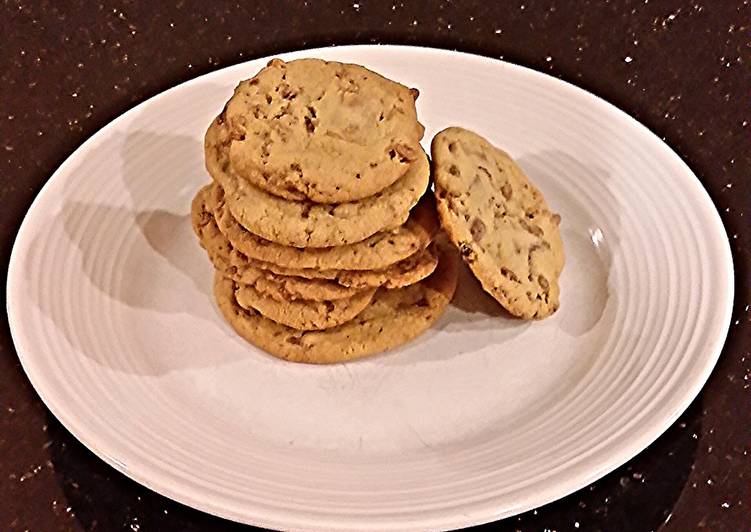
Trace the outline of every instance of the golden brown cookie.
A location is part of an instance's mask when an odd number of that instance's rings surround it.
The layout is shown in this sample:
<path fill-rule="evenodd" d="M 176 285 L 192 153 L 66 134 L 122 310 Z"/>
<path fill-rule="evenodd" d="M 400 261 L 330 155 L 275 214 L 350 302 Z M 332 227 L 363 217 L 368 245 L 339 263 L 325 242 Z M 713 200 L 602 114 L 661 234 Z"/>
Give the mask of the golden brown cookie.
<path fill-rule="evenodd" d="M 206 203 L 201 199 L 209 187 L 204 187 L 194 198 L 191 213 L 193 229 L 215 267 L 229 277 L 239 282 L 253 285 L 260 289 L 260 281 L 265 279 L 285 289 L 279 299 L 312 299 L 318 301 L 350 297 L 362 290 L 382 286 L 389 288 L 397 288 L 415 283 L 431 274 L 438 263 L 438 257 L 433 247 L 421 250 L 400 261 L 380 270 L 319 270 L 312 268 L 287 268 L 268 262 L 253 260 L 234 248 L 219 229 L 212 213 L 206 209 Z M 268 291 L 267 295 L 274 295 L 274 291 Z"/>
<path fill-rule="evenodd" d="M 430 168 L 427 156 L 421 149 L 408 166 L 404 175 L 391 185 L 373 195 L 357 201 L 334 204 L 320 204 L 307 201 L 290 201 L 266 192 L 235 174 L 227 160 L 224 147 L 229 139 L 225 129 L 215 120 L 207 131 L 205 139 L 205 160 L 208 173 L 224 188 L 226 204 L 235 219 L 249 231 L 267 240 L 288 246 L 303 247 L 326 247 L 346 245 L 362 241 L 380 231 L 397 228 L 407 220 L 409 213 L 428 187 Z"/>
<path fill-rule="evenodd" d="M 256 284 L 256 280 L 264 273 L 277 276 L 277 281 L 286 283 L 291 286 L 294 281 L 296 291 L 301 294 L 304 289 L 306 294 L 299 296 L 305 299 L 321 300 L 352 296 L 354 292 L 367 288 L 382 286 L 395 288 L 415 283 L 431 274 L 435 268 L 438 260 L 435 250 L 430 247 L 419 251 L 408 257 L 381 270 L 322 270 L 311 268 L 287 268 L 269 262 L 253 260 L 237 250 L 219 230 L 212 213 L 203 199 L 209 188 L 205 187 L 194 198 L 191 216 L 194 230 L 216 268 L 232 278 L 248 284 Z M 332 297 L 334 291 L 340 292 L 342 296 Z M 309 285 L 305 286 L 304 280 L 312 281 Z"/>
<path fill-rule="evenodd" d="M 263 294 L 279 301 L 290 301 L 301 299 L 319 301 L 326 301 L 353 297 L 363 290 L 359 287 L 347 287 L 333 280 L 323 278 L 309 279 L 296 276 L 281 275 L 260 267 L 236 250 L 219 230 L 214 220 L 212 212 L 206 209 L 205 197 L 210 187 L 204 187 L 194 198 L 191 211 L 191 218 L 193 229 L 215 268 L 224 275 L 240 283 L 250 285 Z"/>
<path fill-rule="evenodd" d="M 239 305 L 247 310 L 257 310 L 265 317 L 280 324 L 299 330 L 321 330 L 330 328 L 341 324 L 352 319 L 358 314 L 370 303 L 376 290 L 375 288 L 360 292 L 352 297 L 330 301 L 317 301 L 305 300 L 283 301 L 264 295 L 250 285 L 237 285 L 235 289 L 235 297 Z"/>
<path fill-rule="evenodd" d="M 275 58 L 254 77 L 239 84 L 221 116 L 231 131 L 231 142 L 228 147 L 231 166 L 239 177 L 274 195 L 293 200 L 310 200 L 321 203 L 338 203 L 355 201 L 375 194 L 398 180 L 422 154 L 419 143 L 425 129 L 417 121 L 414 93 L 408 88 L 361 66 L 317 59 L 301 59 L 287 62 Z"/>
<path fill-rule="evenodd" d="M 262 238 L 252 233 L 239 224 L 231 214 L 224 201 L 224 192 L 218 184 L 214 184 L 209 194 L 204 195 L 208 208 L 213 211 L 219 228 L 236 249 L 253 259 L 271 263 L 290 268 L 358 270 L 376 270 L 385 268 L 403 259 L 428 246 L 437 232 L 439 225 L 432 192 L 426 193 L 412 210 L 406 223 L 390 231 L 381 231 L 360 242 L 348 245 L 322 248 L 300 248 L 281 245 Z"/>
<path fill-rule="evenodd" d="M 541 319 L 554 313 L 559 307 L 559 277 L 564 264 L 564 251 L 559 229 L 560 217 L 550 211 L 541 193 L 529 180 L 510 156 L 475 133 L 453 126 L 441 132 L 432 141 L 432 154 L 437 205 L 442 226 L 484 288 L 512 314 L 527 319 Z"/>
<path fill-rule="evenodd" d="M 281 267 L 271 263 L 256 263 L 262 268 L 267 269 L 279 275 L 295 276 L 313 280 L 330 279 L 350 288 L 359 289 L 374 287 L 397 288 L 413 284 L 430 275 L 435 269 L 438 263 L 438 255 L 432 246 L 414 254 L 407 258 L 381 270 L 325 270 L 290 268 Z"/>
<path fill-rule="evenodd" d="M 267 270 L 253 269 L 260 275 L 252 282 L 246 283 L 265 296 L 270 297 L 278 301 L 285 302 L 300 300 L 317 301 L 333 301 L 355 297 L 369 288 L 352 287 L 344 286 L 335 281 L 320 279 L 307 279 L 298 277 L 277 275 Z M 245 275 L 229 275 L 240 282 L 250 277 L 251 268 L 247 268 Z"/>
<path fill-rule="evenodd" d="M 391 290 L 379 289 L 368 306 L 352 320 L 335 327 L 321 331 L 299 331 L 272 321 L 253 310 L 249 311 L 240 306 L 235 298 L 235 283 L 219 274 L 215 276 L 214 292 L 217 303 L 225 318 L 240 336 L 276 357 L 289 361 L 319 364 L 341 363 L 395 348 L 412 340 L 424 332 L 442 315 L 453 296 L 456 286 L 458 270 L 455 251 L 444 248 L 441 252 L 438 268 L 430 277 L 409 287 Z"/>

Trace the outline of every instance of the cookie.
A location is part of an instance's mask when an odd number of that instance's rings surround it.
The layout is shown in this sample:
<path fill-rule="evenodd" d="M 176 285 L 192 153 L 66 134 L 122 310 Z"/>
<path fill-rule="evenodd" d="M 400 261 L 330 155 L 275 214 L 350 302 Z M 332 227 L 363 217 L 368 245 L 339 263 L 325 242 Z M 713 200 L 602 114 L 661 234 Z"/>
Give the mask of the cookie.
<path fill-rule="evenodd" d="M 559 307 L 559 277 L 564 264 L 564 251 L 559 229 L 560 217 L 550 211 L 541 193 L 529 180 L 510 156 L 475 133 L 453 126 L 441 132 L 433 139 L 431 147 L 438 212 L 442 225 L 485 290 L 512 314 L 525 319 L 541 319 L 554 313 Z"/>
<path fill-rule="evenodd" d="M 395 183 L 422 154 L 419 143 L 425 129 L 417 121 L 414 91 L 358 65 L 311 59 L 303 59 L 287 62 L 275 58 L 254 77 L 239 83 L 221 115 L 231 131 L 231 142 L 228 147 L 231 165 L 237 175 L 269 193 L 291 200 L 309 200 L 321 203 L 338 203 L 355 201 L 372 195 Z"/>
<path fill-rule="evenodd" d="M 250 285 L 264 295 L 280 301 L 293 301 L 299 299 L 322 301 L 350 298 L 360 293 L 362 289 L 358 287 L 347 287 L 333 280 L 323 278 L 309 279 L 296 276 L 279 275 L 267 269 L 260 268 L 235 249 L 219 230 L 214 220 L 212 212 L 206 209 L 204 198 L 209 191 L 209 187 L 204 187 L 194 198 L 191 211 L 191 218 L 193 229 L 215 268 L 224 275 L 240 283 Z"/>
<path fill-rule="evenodd" d="M 382 230 L 396 228 L 406 221 L 412 209 L 428 187 L 430 168 L 426 154 L 421 149 L 414 161 L 409 164 L 406 173 L 394 183 L 376 194 L 357 201 L 335 204 L 320 204 L 307 201 L 289 201 L 266 192 L 236 175 L 231 169 L 220 148 L 224 141 L 216 119 L 208 129 L 205 140 L 205 160 L 208 172 L 225 190 L 225 201 L 234 218 L 251 232 L 267 240 L 288 246 L 317 248 L 346 245 L 361 241 Z"/>
<path fill-rule="evenodd" d="M 430 248 L 420 251 L 407 258 L 381 270 L 324 270 L 289 268 L 281 267 L 272 263 L 256 263 L 262 268 L 267 269 L 279 275 L 295 276 L 313 280 L 330 279 L 344 286 L 356 289 L 371 287 L 397 288 L 413 284 L 430 275 L 435 269 L 438 263 L 438 257 L 434 249 Z"/>
<path fill-rule="evenodd" d="M 407 222 L 393 230 L 379 232 L 360 242 L 348 245 L 323 248 L 299 248 L 277 244 L 251 233 L 234 219 L 224 201 L 224 192 L 219 185 L 215 184 L 209 193 L 205 195 L 208 208 L 213 211 L 219 228 L 236 249 L 253 259 L 272 263 L 289 268 L 360 270 L 379 270 L 404 259 L 427 246 L 438 231 L 438 224 L 435 202 L 432 192 L 426 193 L 410 213 Z"/>
<path fill-rule="evenodd" d="M 262 316 L 259 312 L 245 309 L 238 304 L 235 295 L 236 283 L 218 274 L 214 277 L 214 292 L 217 303 L 224 317 L 241 337 L 278 358 L 296 362 L 320 364 L 341 363 L 398 347 L 414 339 L 435 323 L 445 310 L 453 296 L 456 287 L 458 270 L 455 251 L 443 248 L 441 252 L 438 268 L 430 277 L 409 287 L 391 290 L 379 289 L 368 306 L 353 319 L 338 326 L 320 331 L 299 331 L 275 322 Z"/>
<path fill-rule="evenodd" d="M 361 292 L 352 297 L 330 301 L 314 301 L 306 300 L 280 301 L 264 295 L 250 285 L 237 285 L 235 289 L 235 297 L 239 305 L 247 310 L 257 310 L 265 317 L 280 324 L 299 330 L 321 330 L 330 328 L 341 324 L 352 319 L 358 314 L 370 303 L 376 290 L 375 288 Z"/>
<path fill-rule="evenodd" d="M 249 284 L 261 294 L 281 302 L 285 302 L 301 300 L 316 301 L 335 301 L 355 297 L 370 287 L 345 286 L 335 281 L 320 279 L 308 279 L 292 276 L 281 276 L 267 270 L 255 269 L 259 276 Z M 247 269 L 244 276 L 230 276 L 241 282 L 249 278 L 251 269 Z"/>
<path fill-rule="evenodd" d="M 333 290 L 342 293 L 341 297 L 350 297 L 356 290 L 381 286 L 395 288 L 415 283 L 431 274 L 436 267 L 438 260 L 435 250 L 431 248 L 424 249 L 386 268 L 379 270 L 320 270 L 309 268 L 285 268 L 269 262 L 253 260 L 237 250 L 219 230 L 212 213 L 206 209 L 206 204 L 202 199 L 209 187 L 204 187 L 194 198 L 191 211 L 191 218 L 194 231 L 215 267 L 226 275 L 240 282 L 255 284 L 255 280 L 263 273 L 278 276 L 277 281 L 290 284 L 295 279 L 303 282 L 297 285 L 298 294 L 305 290 L 304 299 L 334 299 Z M 318 281 L 306 284 L 303 280 Z"/>

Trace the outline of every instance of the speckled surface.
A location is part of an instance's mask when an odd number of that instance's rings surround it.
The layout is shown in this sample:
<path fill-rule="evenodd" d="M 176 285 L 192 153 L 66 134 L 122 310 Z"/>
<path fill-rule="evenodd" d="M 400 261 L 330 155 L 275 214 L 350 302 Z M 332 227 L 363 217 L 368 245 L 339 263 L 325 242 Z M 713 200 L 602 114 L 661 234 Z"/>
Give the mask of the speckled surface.
<path fill-rule="evenodd" d="M 3 35 L 0 52 L 0 265 L 5 269 L 18 225 L 36 193 L 61 161 L 100 127 L 136 103 L 184 80 L 246 59 L 299 48 L 348 43 L 400 43 L 450 48 L 506 59 L 573 82 L 614 103 L 655 131 L 693 167 L 715 202 L 729 233 L 736 270 L 736 298 L 729 338 L 718 365 L 702 393 L 680 420 L 643 453 L 602 480 L 560 501 L 501 523 L 501 530 L 671 530 L 744 531 L 751 523 L 751 250 L 751 108 L 751 7 L 748 1 L 563 1 L 469 2 L 360 2 L 179 2 L 169 7 L 147 2 L 4 2 L 0 8 Z M 137 485 L 105 465 L 67 433 L 48 412 L 23 375 L 4 319 L 0 331 L 0 530 L 231 530 L 244 528 L 176 504 Z"/>

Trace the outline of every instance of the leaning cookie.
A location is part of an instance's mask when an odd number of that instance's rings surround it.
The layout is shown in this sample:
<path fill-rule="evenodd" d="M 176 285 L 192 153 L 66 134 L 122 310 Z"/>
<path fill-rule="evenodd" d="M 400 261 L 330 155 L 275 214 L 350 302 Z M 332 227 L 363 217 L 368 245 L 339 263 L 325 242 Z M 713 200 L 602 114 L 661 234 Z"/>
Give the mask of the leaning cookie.
<path fill-rule="evenodd" d="M 485 290 L 512 314 L 527 319 L 541 319 L 554 313 L 559 307 L 559 277 L 564 264 L 564 251 L 559 229 L 560 217 L 550 211 L 541 193 L 529 180 L 510 156 L 475 133 L 453 126 L 441 132 L 433 139 L 431 149 L 434 169 L 435 191 L 439 216 L 442 225 Z"/>
<path fill-rule="evenodd" d="M 251 343 L 277 357 L 289 361 L 319 364 L 339 363 L 360 358 L 397 347 L 414 339 L 435 323 L 445 310 L 453 296 L 456 287 L 458 270 L 456 257 L 452 250 L 442 249 L 438 268 L 430 277 L 409 287 L 391 290 L 379 289 L 370 304 L 352 320 L 335 327 L 321 331 L 299 331 L 272 321 L 254 310 L 248 310 L 239 305 L 235 297 L 236 284 L 219 273 L 215 274 L 214 289 L 216 301 L 223 315 L 237 333 Z"/>

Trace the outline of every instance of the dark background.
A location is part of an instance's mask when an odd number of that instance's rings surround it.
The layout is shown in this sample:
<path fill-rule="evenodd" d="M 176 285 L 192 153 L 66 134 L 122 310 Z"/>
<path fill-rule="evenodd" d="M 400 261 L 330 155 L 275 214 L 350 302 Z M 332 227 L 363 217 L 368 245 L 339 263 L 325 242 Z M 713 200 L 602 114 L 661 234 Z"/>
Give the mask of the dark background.
<path fill-rule="evenodd" d="M 0 20 L 0 270 L 5 271 L 15 233 L 30 202 L 57 166 L 90 135 L 135 104 L 189 78 L 247 59 L 307 47 L 356 43 L 391 43 L 424 45 L 472 52 L 522 64 L 577 84 L 617 105 L 655 131 L 689 163 L 711 195 L 728 230 L 736 268 L 736 300 L 727 344 L 707 386 L 679 421 L 638 457 L 594 484 L 562 500 L 502 523 L 501 530 L 686 530 L 737 531 L 751 527 L 751 296 L 749 263 L 751 259 L 751 64 L 751 6 L 739 0 L 637 1 L 395 2 L 176 2 L 2 2 Z M 111 469 L 75 440 L 47 411 L 23 374 L 11 342 L 6 319 L 0 323 L 0 530 L 233 530 L 243 528 L 170 501 L 143 488 Z"/>

